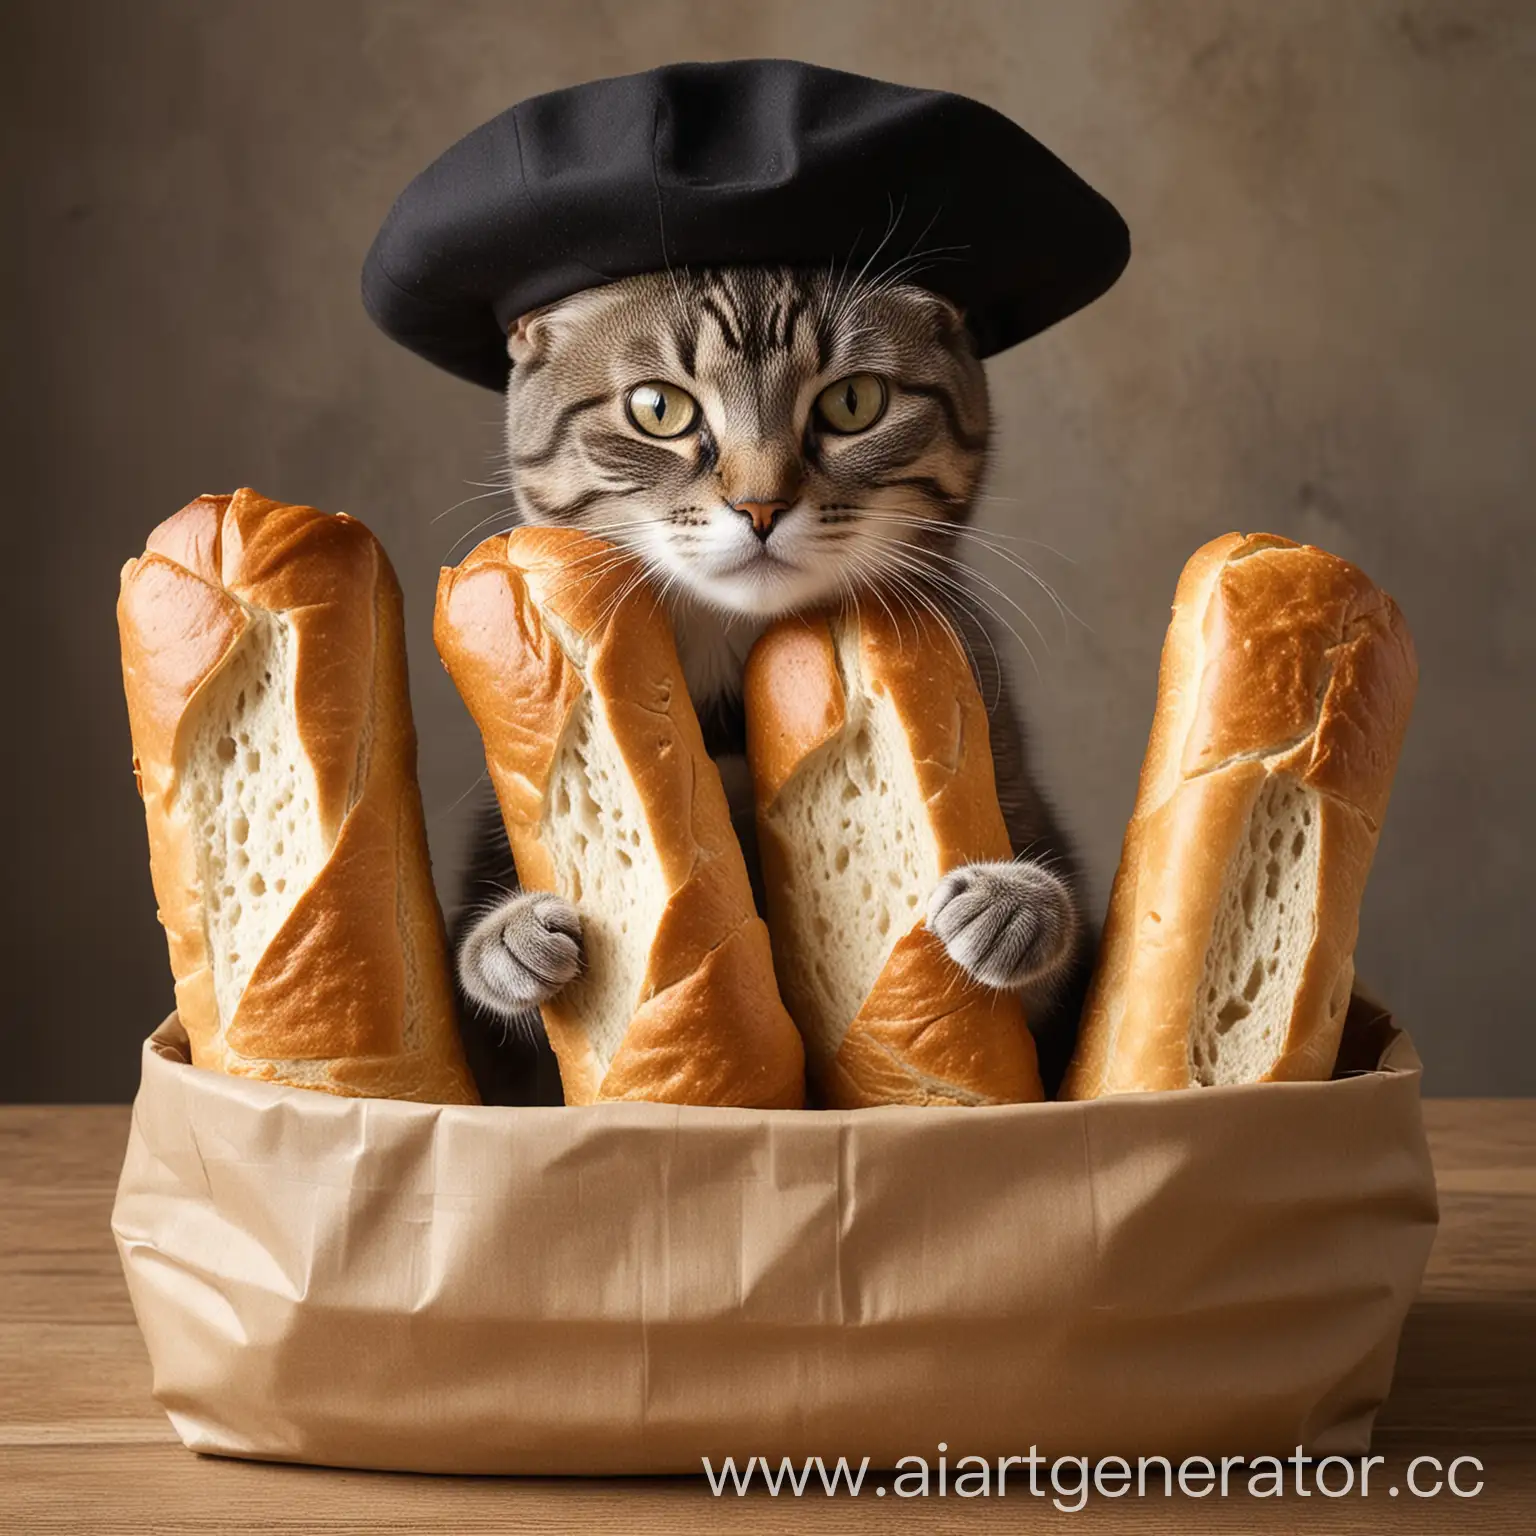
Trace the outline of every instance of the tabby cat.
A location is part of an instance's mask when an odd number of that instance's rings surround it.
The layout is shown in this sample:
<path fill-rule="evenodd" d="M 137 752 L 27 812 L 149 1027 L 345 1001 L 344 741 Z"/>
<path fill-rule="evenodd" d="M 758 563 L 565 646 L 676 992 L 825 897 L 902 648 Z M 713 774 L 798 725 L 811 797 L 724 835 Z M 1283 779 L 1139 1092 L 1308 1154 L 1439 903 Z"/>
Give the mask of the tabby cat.
<path fill-rule="evenodd" d="M 960 559 L 990 437 L 987 385 L 961 315 L 947 300 L 897 277 L 855 280 L 834 272 L 752 267 L 645 275 L 594 288 L 520 318 L 508 337 L 512 366 L 506 399 L 509 492 L 517 521 L 577 526 L 637 553 L 663 593 L 708 749 L 720 769 L 749 864 L 757 878 L 741 692 L 743 658 L 768 620 L 873 587 L 887 603 L 941 609 L 964 637 L 989 706 L 998 790 L 1016 859 L 968 865 L 945 876 L 932 894 L 926 920 L 959 965 L 984 984 L 1023 992 L 1049 1084 L 1064 1067 L 1087 961 L 1073 857 L 1027 767 L 1024 740 L 982 608 Z M 550 893 L 520 894 L 499 817 L 488 803 L 476 835 L 454 946 L 469 1049 L 489 1100 L 558 1102 L 558 1082 L 534 1010 L 581 966 L 580 913 Z"/>

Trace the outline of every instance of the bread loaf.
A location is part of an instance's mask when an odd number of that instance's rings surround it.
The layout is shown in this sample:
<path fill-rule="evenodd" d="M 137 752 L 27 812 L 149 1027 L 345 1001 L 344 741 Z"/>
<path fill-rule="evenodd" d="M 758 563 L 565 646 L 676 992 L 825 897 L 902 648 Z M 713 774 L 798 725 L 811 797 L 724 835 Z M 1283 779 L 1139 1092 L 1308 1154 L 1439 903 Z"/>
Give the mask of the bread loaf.
<path fill-rule="evenodd" d="M 803 1103 L 803 1049 L 775 985 L 766 927 L 758 916 L 718 771 L 705 750 L 666 616 L 632 558 L 572 528 L 526 527 L 485 540 L 460 566 L 441 573 L 435 623 L 437 649 L 477 724 L 523 890 L 552 890 L 573 903 L 581 917 L 586 969 L 541 1009 L 569 1104 L 633 1098 L 695 1105 L 798 1107 Z"/>
<path fill-rule="evenodd" d="M 1043 1097 L 1033 1045 L 1018 996 L 982 987 L 959 970 L 924 922 L 925 904 L 941 876 L 961 864 L 1013 856 L 996 792 L 985 708 L 957 638 L 929 614 L 895 613 L 876 601 L 831 616 L 783 619 L 760 639 L 748 659 L 745 683 L 749 756 L 757 805 L 760 848 L 779 984 L 804 1037 L 821 1094 L 832 1107 L 896 1104 L 973 1105 L 1032 1101 Z"/>
<path fill-rule="evenodd" d="M 123 569 L 118 614 L 136 774 L 148 822 L 152 877 L 176 982 L 176 1001 L 195 1065 L 334 1093 L 447 1103 L 476 1101 L 456 1029 L 441 917 L 435 901 L 416 777 L 399 590 L 382 549 L 360 522 L 239 492 L 198 498 L 151 533 L 145 553 Z"/>
<path fill-rule="evenodd" d="M 1063 1096 L 1082 1099 L 1106 1093 L 1331 1076 L 1350 995 L 1359 911 L 1416 685 L 1414 648 L 1399 610 L 1361 571 L 1335 556 L 1273 536 L 1229 534 L 1201 548 L 1182 573 L 1162 658 L 1158 701 L 1135 809 L 1126 834 L 1098 962 Z"/>

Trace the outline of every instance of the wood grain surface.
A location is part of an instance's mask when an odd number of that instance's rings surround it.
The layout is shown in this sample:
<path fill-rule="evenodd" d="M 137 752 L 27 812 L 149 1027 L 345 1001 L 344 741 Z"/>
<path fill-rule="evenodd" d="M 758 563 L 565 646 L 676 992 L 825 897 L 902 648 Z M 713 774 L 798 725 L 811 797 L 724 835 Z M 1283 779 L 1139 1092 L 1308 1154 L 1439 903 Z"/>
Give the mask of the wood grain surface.
<path fill-rule="evenodd" d="M 0 1532 L 406 1532 L 973 1531 L 1059 1527 L 1090 1531 L 1528 1532 L 1536 1528 L 1536 1100 L 1430 1100 L 1424 1105 L 1443 1203 L 1441 1228 L 1422 1294 L 1405 1329 L 1394 1390 L 1378 1421 L 1371 1497 L 1269 1499 L 1094 1498 L 1076 1515 L 1011 1489 L 1008 1499 L 771 1498 L 764 1493 L 715 1500 L 701 1479 L 462 1479 L 334 1471 L 203 1458 L 183 1450 L 151 1396 L 148 1362 L 130 1308 L 107 1223 L 130 1113 L 123 1107 L 0 1107 Z M 1403 1474 L 1418 1455 L 1478 1457 L 1482 1492 L 1473 1498 L 1410 1496 Z"/>

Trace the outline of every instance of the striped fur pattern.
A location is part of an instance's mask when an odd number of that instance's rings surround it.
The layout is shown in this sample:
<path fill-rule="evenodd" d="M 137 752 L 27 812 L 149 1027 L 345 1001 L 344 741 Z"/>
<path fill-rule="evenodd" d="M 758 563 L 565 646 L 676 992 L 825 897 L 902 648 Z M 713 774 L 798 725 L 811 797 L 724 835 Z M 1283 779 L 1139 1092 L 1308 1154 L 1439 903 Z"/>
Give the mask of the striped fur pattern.
<path fill-rule="evenodd" d="M 946 300 L 905 280 L 785 268 L 656 273 L 599 286 L 519 319 L 508 338 L 513 367 L 506 397 L 508 486 L 516 520 L 577 526 L 636 553 L 669 606 L 689 687 L 728 793 L 750 868 L 756 864 L 741 701 L 741 666 L 752 643 L 770 619 L 873 589 L 891 606 L 941 610 L 964 637 L 990 707 L 999 789 L 1017 857 L 1014 865 L 976 866 L 946 878 L 929 906 L 929 921 L 958 963 L 988 984 L 1022 989 L 1036 1023 L 1048 1082 L 1068 1049 L 1085 960 L 1073 858 L 1027 768 L 1024 741 L 988 622 L 960 560 L 963 533 L 986 465 L 990 417 L 985 376 L 959 312 Z M 520 898 L 498 816 L 486 807 L 454 939 L 466 1011 L 502 1023 L 499 1031 L 465 1030 L 487 1101 L 520 1102 L 558 1097 L 534 1007 L 580 965 L 568 942 L 579 915 Z"/>

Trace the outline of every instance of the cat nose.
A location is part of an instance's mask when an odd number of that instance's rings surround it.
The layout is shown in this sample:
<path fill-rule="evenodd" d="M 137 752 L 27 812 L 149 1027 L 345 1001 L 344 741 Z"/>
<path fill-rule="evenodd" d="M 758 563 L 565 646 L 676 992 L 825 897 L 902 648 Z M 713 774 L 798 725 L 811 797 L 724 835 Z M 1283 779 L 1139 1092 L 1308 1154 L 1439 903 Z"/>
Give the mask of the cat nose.
<path fill-rule="evenodd" d="M 776 517 L 789 509 L 788 501 L 739 500 L 731 503 L 732 510 L 750 517 L 754 533 L 762 542 L 767 540 Z"/>

